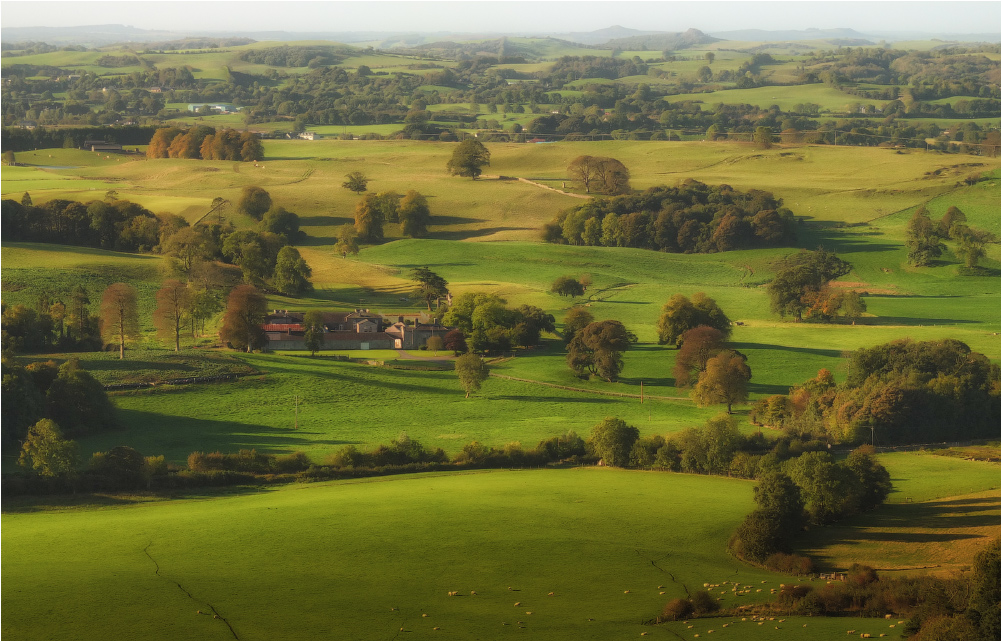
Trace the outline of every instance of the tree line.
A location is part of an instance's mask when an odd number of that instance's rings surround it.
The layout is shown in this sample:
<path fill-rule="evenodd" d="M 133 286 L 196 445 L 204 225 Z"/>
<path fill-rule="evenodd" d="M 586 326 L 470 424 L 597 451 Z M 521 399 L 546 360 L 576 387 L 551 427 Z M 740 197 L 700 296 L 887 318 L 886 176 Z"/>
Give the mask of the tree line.
<path fill-rule="evenodd" d="M 882 444 L 926 443 L 990 438 L 997 436 L 999 421 L 999 366 L 958 340 L 918 341 L 903 339 L 855 351 L 847 358 L 848 377 L 838 385 L 829 371 L 823 368 L 816 377 L 792 388 L 788 395 L 772 395 L 757 402 L 751 412 L 751 421 L 806 438 L 823 438 L 833 443 L 854 444 L 870 442 Z"/>
<path fill-rule="evenodd" d="M 651 188 L 642 193 L 595 199 L 560 213 L 543 228 L 542 237 L 546 242 L 609 247 L 632 247 L 679 253 L 702 253 L 756 247 L 771 247 L 793 243 L 796 238 L 795 217 L 771 193 L 759 190 L 741 192 L 726 185 L 710 186 L 689 178 L 677 187 L 662 186 Z"/>

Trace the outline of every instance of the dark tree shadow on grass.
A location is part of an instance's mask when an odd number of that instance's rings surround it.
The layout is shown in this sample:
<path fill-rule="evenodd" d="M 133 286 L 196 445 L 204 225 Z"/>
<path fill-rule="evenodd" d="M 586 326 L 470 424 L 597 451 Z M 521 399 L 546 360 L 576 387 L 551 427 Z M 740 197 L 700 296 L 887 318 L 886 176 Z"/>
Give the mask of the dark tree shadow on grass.
<path fill-rule="evenodd" d="M 913 544 L 958 542 L 973 539 L 981 539 L 980 535 L 972 533 L 949 532 L 964 528 L 986 528 L 998 525 L 998 499 L 991 497 L 967 497 L 957 499 L 926 502 L 885 504 L 875 510 L 856 516 L 834 525 L 813 530 L 802 541 L 805 548 L 818 549 L 825 547 L 873 542 L 879 545 L 896 544 L 903 548 Z M 833 568 L 834 560 L 825 555 L 813 555 L 816 565 L 824 570 Z M 915 532 L 918 528 L 933 532 Z"/>
<path fill-rule="evenodd" d="M 796 346 L 786 346 L 775 344 L 767 344 L 747 342 L 730 342 L 727 346 L 741 352 L 748 350 L 772 350 L 785 351 L 818 356 L 837 358 L 841 357 L 841 351 L 830 349 L 819 349 Z"/>

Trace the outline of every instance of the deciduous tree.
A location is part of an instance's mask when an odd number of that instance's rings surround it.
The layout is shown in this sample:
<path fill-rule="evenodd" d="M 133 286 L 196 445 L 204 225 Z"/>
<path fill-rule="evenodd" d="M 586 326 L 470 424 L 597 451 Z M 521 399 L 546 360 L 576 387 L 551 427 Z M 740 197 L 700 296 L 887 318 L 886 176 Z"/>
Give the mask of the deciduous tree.
<path fill-rule="evenodd" d="M 576 334 L 585 327 L 594 321 L 594 318 L 590 311 L 583 307 L 577 306 L 570 309 L 565 316 L 563 323 L 563 337 L 566 345 L 570 344 Z"/>
<path fill-rule="evenodd" d="M 384 222 L 375 195 L 368 195 L 360 200 L 356 206 L 354 215 L 355 221 L 355 228 L 358 234 L 358 239 L 363 242 L 376 243 L 383 240 L 383 226 Z"/>
<path fill-rule="evenodd" d="M 473 138 L 467 138 L 456 147 L 447 165 L 447 169 L 451 175 L 458 175 L 462 177 L 469 177 L 475 180 L 481 175 L 483 166 L 490 166 L 490 151 L 481 143 Z"/>
<path fill-rule="evenodd" d="M 285 246 L 278 253 L 275 266 L 273 284 L 278 291 L 288 296 L 297 297 L 312 290 L 310 279 L 312 271 L 297 249 L 291 246 Z"/>
<path fill-rule="evenodd" d="M 639 437 L 639 431 L 636 427 L 628 425 L 621 419 L 613 417 L 607 417 L 600 423 L 593 427 L 588 441 L 594 453 L 602 459 L 603 463 L 610 466 L 625 466 L 629 461 L 629 456 L 633 445 Z"/>
<path fill-rule="evenodd" d="M 358 255 L 359 251 L 358 240 L 358 232 L 355 226 L 350 224 L 345 224 L 337 228 L 336 235 L 336 242 L 334 248 L 335 252 L 340 253 L 343 259 L 349 254 Z"/>
<path fill-rule="evenodd" d="M 430 221 L 430 212 L 426 197 L 414 190 L 408 190 L 399 205 L 398 215 L 402 234 L 413 238 L 422 238 L 427 236 L 427 226 Z"/>
<path fill-rule="evenodd" d="M 571 297 L 583 295 L 585 290 L 583 285 L 579 281 L 572 277 L 568 276 L 561 276 L 554 281 L 551 287 L 551 292 L 555 293 L 561 296 L 567 296 Z"/>
<path fill-rule="evenodd" d="M 480 356 L 471 352 L 462 355 L 455 360 L 455 371 L 459 379 L 460 383 L 466 392 L 466 398 L 469 398 L 471 392 L 480 391 L 483 382 L 489 377 L 489 369 L 487 365 Z"/>
<path fill-rule="evenodd" d="M 734 351 L 726 350 L 707 360 L 706 368 L 700 375 L 691 395 L 698 405 L 705 406 L 724 402 L 727 406 L 727 413 L 732 414 L 732 404 L 748 401 L 747 384 L 751 377 L 751 371 L 747 364 L 744 356 Z"/>
<path fill-rule="evenodd" d="M 621 322 L 613 320 L 590 323 L 576 334 L 568 347 L 567 363 L 580 376 L 587 376 L 587 373 L 596 374 L 610 382 L 614 382 L 622 368 L 622 353 L 630 348 L 629 334 Z"/>
<path fill-rule="evenodd" d="M 50 419 L 40 419 L 37 423 L 30 427 L 27 435 L 22 445 L 18 461 L 19 465 L 46 477 L 53 477 L 70 473 L 75 469 L 78 459 L 76 442 L 64 439 L 62 432 L 56 423 Z"/>
<path fill-rule="evenodd" d="M 906 228 L 906 245 L 908 249 L 908 259 L 911 264 L 917 266 L 930 266 L 934 260 L 940 257 L 945 247 L 941 240 L 937 229 L 924 206 L 920 206 L 913 215 Z"/>
<path fill-rule="evenodd" d="M 721 332 L 725 340 L 730 335 L 731 329 L 730 321 L 714 300 L 701 292 L 696 292 L 691 299 L 681 294 L 672 295 L 663 307 L 656 325 L 659 345 L 673 344 L 677 347 L 683 345 L 683 336 L 685 332 L 701 325 L 716 329 Z"/>
<path fill-rule="evenodd" d="M 305 314 L 303 323 L 304 337 L 304 342 L 306 349 L 310 351 L 311 357 L 324 348 L 324 336 L 326 329 L 323 319 L 323 315 L 320 311 L 312 310 Z"/>
<path fill-rule="evenodd" d="M 221 341 L 229 344 L 235 349 L 247 352 L 263 347 L 267 341 L 266 336 L 261 326 L 267 312 L 267 301 L 265 297 L 258 289 L 251 285 L 244 284 L 236 286 L 229 295 L 220 336 Z"/>
<path fill-rule="evenodd" d="M 238 211 L 247 215 L 257 220 L 261 220 L 263 216 L 272 206 L 272 200 L 269 193 L 262 188 L 255 186 L 247 186 L 243 188 L 237 207 Z"/>
<path fill-rule="evenodd" d="M 833 253 L 822 249 L 815 251 L 802 251 L 785 259 L 772 282 L 768 286 L 773 309 L 782 316 L 793 314 L 799 322 L 802 318 L 803 313 L 809 304 L 805 294 L 818 292 L 831 281 L 849 273 L 852 267 L 849 263 L 839 258 Z"/>
<path fill-rule="evenodd" d="M 156 305 L 153 318 L 154 324 L 161 339 L 172 341 L 176 352 L 180 350 L 180 334 L 191 304 L 191 292 L 187 285 L 175 279 L 167 279 L 156 293 Z"/>
<path fill-rule="evenodd" d="M 119 347 L 120 359 L 124 359 L 125 343 L 127 339 L 135 339 L 139 337 L 138 301 L 136 289 L 125 283 L 114 283 L 104 291 L 101 304 L 101 322 L 102 336 L 109 342 L 117 341 Z"/>
<path fill-rule="evenodd" d="M 367 185 L 369 181 L 368 177 L 360 171 L 354 171 L 345 175 L 346 180 L 342 183 L 342 187 L 358 194 L 367 191 Z"/>
<path fill-rule="evenodd" d="M 702 325 L 687 331 L 683 333 L 681 347 L 677 354 L 673 372 L 676 382 L 676 387 L 686 388 L 696 381 L 701 373 L 705 371 L 707 362 L 725 347 L 725 335 L 717 329 Z"/>

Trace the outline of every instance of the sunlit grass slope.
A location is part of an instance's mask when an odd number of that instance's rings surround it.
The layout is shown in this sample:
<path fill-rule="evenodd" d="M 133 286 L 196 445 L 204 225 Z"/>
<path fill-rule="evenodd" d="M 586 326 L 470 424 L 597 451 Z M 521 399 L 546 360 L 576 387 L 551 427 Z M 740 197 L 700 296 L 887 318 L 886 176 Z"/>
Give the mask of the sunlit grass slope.
<path fill-rule="evenodd" d="M 736 581 L 768 587 L 788 579 L 742 566 L 725 553 L 726 539 L 751 504 L 752 483 L 730 479 L 598 470 L 500 472 L 384 478 L 353 483 L 328 483 L 204 501 L 183 501 L 105 510 L 83 510 L 3 515 L 3 632 L 4 638 L 175 639 L 445 639 L 627 639 L 645 630 L 658 639 L 674 639 L 674 631 L 640 624 L 658 613 L 666 601 L 709 582 Z M 755 600 L 727 593 L 724 607 Z"/>

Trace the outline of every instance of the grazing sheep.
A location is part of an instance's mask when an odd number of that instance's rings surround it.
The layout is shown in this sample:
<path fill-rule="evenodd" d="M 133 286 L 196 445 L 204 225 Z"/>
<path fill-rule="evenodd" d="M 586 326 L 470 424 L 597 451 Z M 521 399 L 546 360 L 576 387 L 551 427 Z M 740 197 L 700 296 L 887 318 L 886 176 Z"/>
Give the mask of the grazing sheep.
<path fill-rule="evenodd" d="M 521 603 L 519 602 L 517 602 L 513 604 L 515 605 L 513 606 L 517 607 L 521 605 Z"/>
<path fill-rule="evenodd" d="M 665 595 L 666 593 L 665 591 L 661 591 L 660 590 L 659 595 Z"/>
<path fill-rule="evenodd" d="M 713 633 L 715 632 L 713 631 L 715 630 L 711 629 L 707 631 L 708 634 Z"/>
<path fill-rule="evenodd" d="M 895 624 L 891 624 L 890 626 L 889 624 L 889 628 L 895 628 L 896 625 Z"/>
<path fill-rule="evenodd" d="M 645 632 L 641 632 L 640 635 L 642 636 L 646 636 L 647 634 L 646 630 Z"/>
<path fill-rule="evenodd" d="M 456 596 L 458 595 L 458 591 L 449 591 L 448 594 L 448 596 L 453 597 L 451 596 Z"/>
<path fill-rule="evenodd" d="M 892 614 L 885 614 L 885 619 L 890 620 L 892 618 Z"/>
<path fill-rule="evenodd" d="M 475 596 L 476 594 L 477 596 L 477 592 L 475 590 L 471 590 L 470 594 Z"/>
<path fill-rule="evenodd" d="M 197 614 L 202 614 L 202 611 L 201 610 L 197 610 Z"/>
<path fill-rule="evenodd" d="M 661 589 L 666 588 L 662 585 L 660 585 L 656 588 Z"/>
<path fill-rule="evenodd" d="M 433 627 L 433 630 L 437 630 L 436 631 L 440 629 L 440 627 Z"/>
<path fill-rule="evenodd" d="M 547 596 L 554 596 L 554 592 L 550 591 L 552 592 L 548 592 Z"/>
<path fill-rule="evenodd" d="M 428 617 L 428 615 L 426 614 L 422 614 L 423 619 L 424 618 Z"/>
<path fill-rule="evenodd" d="M 213 615 L 214 619 L 220 619 L 220 616 L 217 614 L 215 614 Z"/>
<path fill-rule="evenodd" d="M 630 592 L 629 590 L 625 590 L 624 593 L 625 594 L 631 593 Z"/>
<path fill-rule="evenodd" d="M 527 610 L 526 615 L 532 615 L 532 611 L 528 611 Z"/>

